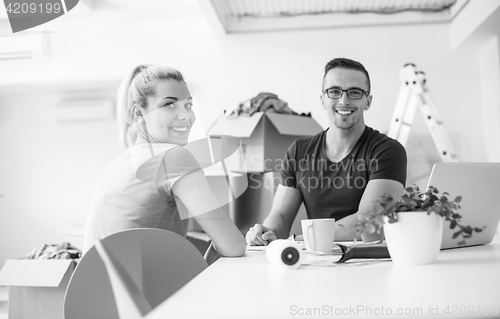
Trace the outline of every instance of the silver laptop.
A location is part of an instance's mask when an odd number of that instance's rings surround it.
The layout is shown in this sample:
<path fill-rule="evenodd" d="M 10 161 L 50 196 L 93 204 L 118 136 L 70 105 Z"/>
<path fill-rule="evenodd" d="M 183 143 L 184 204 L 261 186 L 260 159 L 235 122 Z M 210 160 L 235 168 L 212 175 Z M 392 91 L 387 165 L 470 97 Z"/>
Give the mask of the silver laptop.
<path fill-rule="evenodd" d="M 427 188 L 430 186 L 436 187 L 440 193 L 447 192 L 454 198 L 459 195 L 462 195 L 461 208 L 455 211 L 462 216 L 461 221 L 461 225 L 483 228 L 481 227 L 486 226 L 481 233 L 474 232 L 471 238 L 467 238 L 465 246 L 469 246 L 487 244 L 491 242 L 496 233 L 500 218 L 500 206 L 497 204 L 500 197 L 500 163 L 437 163 L 433 167 Z M 445 221 L 443 229 L 443 236 L 441 249 L 465 247 L 457 244 L 462 240 L 461 235 L 454 239 L 452 238 L 453 234 L 459 229 L 457 227 L 453 230 L 449 228 L 449 222 Z"/>

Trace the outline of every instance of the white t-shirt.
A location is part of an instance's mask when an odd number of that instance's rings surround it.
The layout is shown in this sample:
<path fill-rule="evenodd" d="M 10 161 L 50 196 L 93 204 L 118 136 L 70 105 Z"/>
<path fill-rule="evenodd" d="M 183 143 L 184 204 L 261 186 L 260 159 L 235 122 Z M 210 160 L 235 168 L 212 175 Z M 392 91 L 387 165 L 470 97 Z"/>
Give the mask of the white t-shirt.
<path fill-rule="evenodd" d="M 159 143 L 140 143 L 131 147 L 111 163 L 105 171 L 94 194 L 87 217 L 84 239 L 84 253 L 93 246 L 98 238 L 103 238 L 113 233 L 133 228 L 157 228 L 172 231 L 185 237 L 187 232 L 188 220 L 186 215 L 180 216 L 175 197 L 172 191 L 173 184 L 184 175 L 201 170 L 200 165 L 189 151 L 179 145 Z"/>

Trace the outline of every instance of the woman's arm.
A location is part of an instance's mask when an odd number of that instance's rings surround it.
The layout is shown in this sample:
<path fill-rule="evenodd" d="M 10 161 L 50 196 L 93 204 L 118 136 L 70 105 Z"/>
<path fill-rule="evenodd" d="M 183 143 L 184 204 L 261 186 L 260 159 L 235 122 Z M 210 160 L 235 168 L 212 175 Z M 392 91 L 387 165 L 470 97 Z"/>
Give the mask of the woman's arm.
<path fill-rule="evenodd" d="M 209 185 L 202 171 L 198 171 L 185 175 L 175 182 L 172 189 L 174 193 L 182 202 L 191 215 L 195 218 L 198 223 L 214 242 L 217 252 L 223 256 L 230 257 L 242 256 L 245 253 L 246 245 L 244 237 L 231 220 L 225 206 L 221 206 Z"/>

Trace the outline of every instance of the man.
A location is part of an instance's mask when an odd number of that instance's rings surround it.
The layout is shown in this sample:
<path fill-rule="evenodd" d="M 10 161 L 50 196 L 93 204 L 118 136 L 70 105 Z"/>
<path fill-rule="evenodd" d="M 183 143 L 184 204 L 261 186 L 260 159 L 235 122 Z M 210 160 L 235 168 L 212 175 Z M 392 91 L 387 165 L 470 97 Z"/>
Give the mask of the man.
<path fill-rule="evenodd" d="M 303 202 L 309 219 L 324 218 L 336 218 L 335 240 L 353 240 L 357 235 L 353 226 L 365 215 L 370 213 L 374 201 L 384 194 L 391 194 L 395 199 L 403 195 L 406 179 L 407 157 L 403 146 L 398 142 L 365 125 L 363 114 L 371 107 L 370 82 L 369 74 L 361 63 L 345 58 L 336 58 L 326 64 L 322 87 L 321 103 L 329 118 L 329 128 L 315 136 L 299 139 L 291 145 L 285 156 L 281 172 L 282 184 L 278 186 L 270 213 L 262 225 L 258 224 L 250 228 L 246 235 L 247 245 L 265 245 L 278 238 L 287 238 L 301 203 Z"/>

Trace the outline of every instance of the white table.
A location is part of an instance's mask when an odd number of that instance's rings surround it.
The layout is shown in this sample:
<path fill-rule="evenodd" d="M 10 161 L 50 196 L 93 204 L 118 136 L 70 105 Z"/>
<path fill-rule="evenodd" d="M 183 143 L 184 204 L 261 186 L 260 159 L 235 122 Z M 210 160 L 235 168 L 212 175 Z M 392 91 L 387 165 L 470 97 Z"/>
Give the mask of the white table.
<path fill-rule="evenodd" d="M 334 317 L 423 318 L 500 318 L 500 239 L 497 235 L 493 244 L 441 251 L 437 262 L 429 265 L 411 266 L 396 266 L 389 260 L 374 260 L 370 261 L 354 260 L 341 264 L 304 265 L 295 270 L 282 269 L 268 262 L 264 252 L 247 252 L 243 258 L 222 258 L 199 275 L 150 313 L 147 318 L 330 318 Z"/>

